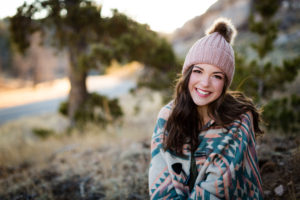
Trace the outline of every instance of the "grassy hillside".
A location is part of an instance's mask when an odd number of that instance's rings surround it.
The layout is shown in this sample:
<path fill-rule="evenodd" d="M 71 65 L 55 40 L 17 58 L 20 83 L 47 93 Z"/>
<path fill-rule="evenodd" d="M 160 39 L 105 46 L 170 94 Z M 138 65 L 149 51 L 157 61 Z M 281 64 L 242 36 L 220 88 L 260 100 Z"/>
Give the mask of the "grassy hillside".
<path fill-rule="evenodd" d="M 68 122 L 65 118 L 57 114 L 46 115 L 21 119 L 0 126 L 0 199 L 43 199 L 47 200 L 106 199 L 148 199 L 148 182 L 147 177 L 150 158 L 150 139 L 155 123 L 156 116 L 161 106 L 161 94 L 148 90 L 140 90 L 135 95 L 129 94 L 122 96 L 120 100 L 125 113 L 123 120 L 115 124 L 107 126 L 105 129 L 94 124 L 88 124 L 84 129 L 64 130 Z M 279 134 L 268 133 L 257 139 L 257 149 L 259 160 L 259 164 L 262 176 L 265 199 L 300 199 L 300 190 L 299 168 L 300 162 L 300 136 L 283 136 Z M 48 136 L 44 138 L 36 135 L 38 129 L 50 132 Z"/>
<path fill-rule="evenodd" d="M 66 119 L 57 114 L 46 115 L 22 119 L 5 124 L 0 127 L 0 199 L 102 199 L 147 199 L 148 195 L 147 176 L 150 154 L 149 145 L 157 114 L 161 105 L 161 98 L 159 94 L 146 90 L 142 90 L 134 95 L 123 95 L 120 100 L 125 113 L 123 120 L 114 125 L 110 125 L 104 129 L 94 124 L 89 124 L 82 130 L 76 129 L 71 131 L 63 130 L 67 123 Z M 46 138 L 42 138 L 35 135 L 36 130 L 51 130 L 51 134 Z"/>

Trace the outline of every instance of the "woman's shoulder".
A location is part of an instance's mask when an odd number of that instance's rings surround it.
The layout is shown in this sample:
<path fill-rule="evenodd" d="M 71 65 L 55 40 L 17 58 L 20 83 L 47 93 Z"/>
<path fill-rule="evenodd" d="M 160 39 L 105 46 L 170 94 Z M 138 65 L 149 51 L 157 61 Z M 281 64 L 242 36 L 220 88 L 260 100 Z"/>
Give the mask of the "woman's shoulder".
<path fill-rule="evenodd" d="M 236 132 L 236 130 L 242 130 L 244 132 L 252 132 L 253 130 L 253 119 L 251 111 L 247 111 L 247 112 L 241 114 L 234 120 L 226 125 L 225 126 L 224 128 L 228 131 L 225 132 Z"/>
<path fill-rule="evenodd" d="M 169 117 L 172 111 L 174 103 L 174 100 L 171 100 L 168 104 L 164 105 L 160 110 L 157 118 L 160 119 L 162 119 L 167 120 Z"/>
<path fill-rule="evenodd" d="M 253 117 L 251 111 L 248 111 L 239 115 L 238 119 L 235 120 L 228 126 L 227 127 L 228 132 L 230 133 L 230 132 L 234 134 L 236 133 L 238 134 L 246 136 L 248 140 L 253 137 L 255 137 L 253 123 Z"/>
<path fill-rule="evenodd" d="M 250 125 L 254 122 L 252 122 L 252 117 L 253 119 L 251 111 L 247 111 L 247 112 L 242 113 L 234 120 L 230 123 L 228 125 L 230 126 L 236 124 L 234 125 L 243 124 L 247 124 L 248 126 L 252 126 Z"/>
<path fill-rule="evenodd" d="M 246 112 L 241 114 L 240 117 L 241 123 L 249 127 L 253 127 L 253 116 L 251 112 L 252 111 L 248 111 Z"/>

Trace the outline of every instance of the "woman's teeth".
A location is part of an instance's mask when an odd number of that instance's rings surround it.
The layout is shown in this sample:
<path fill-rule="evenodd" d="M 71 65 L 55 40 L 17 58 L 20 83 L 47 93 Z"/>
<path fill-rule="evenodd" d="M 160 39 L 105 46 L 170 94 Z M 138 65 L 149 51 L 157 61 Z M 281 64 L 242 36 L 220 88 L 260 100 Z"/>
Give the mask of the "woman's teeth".
<path fill-rule="evenodd" d="M 209 92 L 205 92 L 201 90 L 197 89 L 197 91 L 201 94 L 205 95 L 209 94 Z"/>

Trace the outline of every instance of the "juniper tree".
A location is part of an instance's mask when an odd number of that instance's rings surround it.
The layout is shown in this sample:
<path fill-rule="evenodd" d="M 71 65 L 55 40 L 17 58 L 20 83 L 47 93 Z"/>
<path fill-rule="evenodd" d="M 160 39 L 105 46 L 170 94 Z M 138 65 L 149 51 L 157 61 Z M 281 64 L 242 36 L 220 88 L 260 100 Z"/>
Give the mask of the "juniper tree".
<path fill-rule="evenodd" d="M 84 104 L 89 96 L 87 90 L 86 81 L 88 70 L 92 68 L 103 68 L 108 65 L 113 59 L 120 62 L 139 61 L 150 67 L 157 68 L 162 71 L 167 70 L 175 63 L 175 57 L 172 49 L 165 39 L 160 38 L 157 33 L 151 31 L 147 25 L 140 24 L 114 9 L 112 17 L 103 17 L 101 14 L 101 7 L 89 0 L 38 0 L 31 4 L 24 4 L 18 8 L 17 12 L 10 20 L 11 24 L 10 29 L 12 39 L 18 47 L 19 51 L 24 53 L 30 45 L 29 38 L 35 32 L 40 32 L 43 37 L 51 40 L 51 44 L 58 49 L 63 49 L 67 51 L 70 65 L 69 76 L 71 87 L 68 100 L 67 112 L 69 119 L 74 122 L 74 117 L 79 108 Z M 47 14 L 45 16 L 37 19 L 35 16 L 42 11 Z"/>
<path fill-rule="evenodd" d="M 281 63 L 272 62 L 270 54 L 274 49 L 274 43 L 278 35 L 280 22 L 274 18 L 281 5 L 281 0 L 261 0 L 259 1 L 254 1 L 252 14 L 249 18 L 249 28 L 251 32 L 256 34 L 258 37 L 257 41 L 251 44 L 252 49 L 256 52 L 256 57 L 248 63 L 244 56 L 239 54 L 236 55 L 236 77 L 233 83 L 233 87 L 243 91 L 247 94 L 254 97 L 256 102 L 261 105 L 265 104 L 264 118 L 269 124 L 268 128 L 274 128 L 281 129 L 288 132 L 290 131 L 295 132 L 299 126 L 294 124 L 300 122 L 300 112 L 299 107 L 295 107 L 293 103 L 286 103 L 289 102 L 299 102 L 300 98 L 299 95 L 292 95 L 289 97 L 284 97 L 281 99 L 271 99 L 274 92 L 277 91 L 284 91 L 286 82 L 287 83 L 293 82 L 297 76 L 300 66 L 300 56 L 290 59 L 283 59 Z M 283 126 L 283 122 L 286 123 L 287 112 L 294 119 L 290 123 Z M 276 107 L 280 104 L 280 108 Z"/>

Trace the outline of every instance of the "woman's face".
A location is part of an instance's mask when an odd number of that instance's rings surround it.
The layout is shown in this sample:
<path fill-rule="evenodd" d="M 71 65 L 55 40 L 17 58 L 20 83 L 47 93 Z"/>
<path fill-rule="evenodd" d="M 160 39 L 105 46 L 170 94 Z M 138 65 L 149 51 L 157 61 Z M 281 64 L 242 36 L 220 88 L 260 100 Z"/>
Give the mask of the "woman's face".
<path fill-rule="evenodd" d="M 188 84 L 190 94 L 194 102 L 198 107 L 198 108 L 203 107 L 207 108 L 208 104 L 212 102 L 218 98 L 222 93 L 223 88 L 224 86 L 225 78 L 225 74 L 217 67 L 213 65 L 207 64 L 195 64 L 193 67 L 189 82 L 189 86 Z"/>

